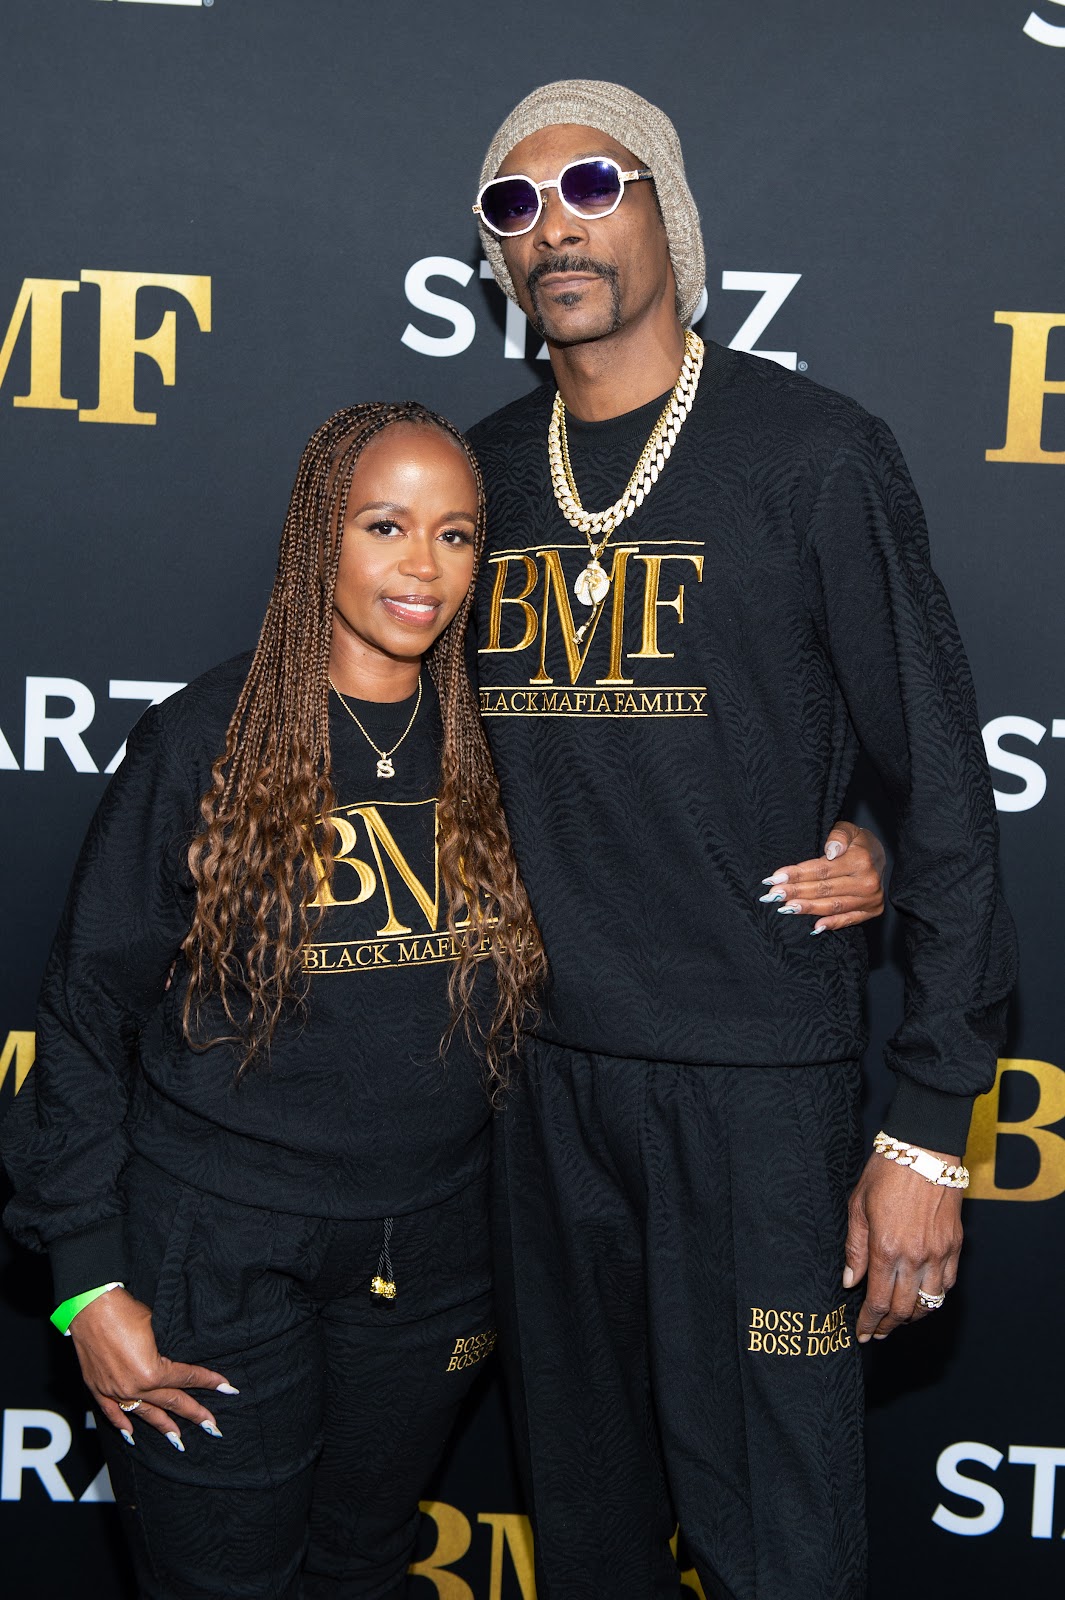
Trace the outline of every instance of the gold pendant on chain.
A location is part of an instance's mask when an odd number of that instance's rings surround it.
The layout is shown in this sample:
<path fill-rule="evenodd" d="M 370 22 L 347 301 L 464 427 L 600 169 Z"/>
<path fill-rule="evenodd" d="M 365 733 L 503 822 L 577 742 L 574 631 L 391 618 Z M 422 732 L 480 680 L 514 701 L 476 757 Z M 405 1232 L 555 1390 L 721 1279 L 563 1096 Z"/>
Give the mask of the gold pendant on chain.
<path fill-rule="evenodd" d="M 384 755 L 378 760 L 376 770 L 378 778 L 392 778 L 395 774 L 395 770 L 389 755 Z"/>
<path fill-rule="evenodd" d="M 609 589 L 610 579 L 597 558 L 594 555 L 587 565 L 578 575 L 573 584 L 574 593 L 579 602 L 586 606 L 596 605 L 604 599 Z"/>

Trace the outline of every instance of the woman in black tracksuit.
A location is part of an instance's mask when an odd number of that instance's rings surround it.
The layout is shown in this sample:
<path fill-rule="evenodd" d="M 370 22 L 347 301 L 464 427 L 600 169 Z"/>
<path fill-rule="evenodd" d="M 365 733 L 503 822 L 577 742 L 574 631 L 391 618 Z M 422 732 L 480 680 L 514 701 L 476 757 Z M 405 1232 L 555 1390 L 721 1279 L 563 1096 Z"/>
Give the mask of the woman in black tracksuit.
<path fill-rule="evenodd" d="M 68 1323 L 88 1384 L 111 1427 L 102 1432 L 143 1595 L 382 1595 L 402 1592 L 423 1488 L 478 1365 L 452 1360 L 464 1340 L 487 1352 L 493 1339 L 485 1191 L 490 1108 L 482 1060 L 461 1017 L 441 1062 L 453 968 L 471 988 L 472 1032 L 490 1030 L 489 1071 L 505 1071 L 506 1042 L 539 969 L 536 933 L 513 865 L 463 658 L 462 638 L 484 530 L 478 472 L 459 434 L 419 407 L 359 406 L 338 414 L 309 443 L 293 495 L 273 595 L 256 654 L 225 662 L 143 717 L 89 832 L 44 983 L 36 1071 L 5 1128 L 6 1162 L 19 1191 L 7 1219 L 18 1236 L 51 1252 L 60 1324 Z M 477 991 L 476 948 L 490 918 L 501 1000 L 494 1016 Z M 460 856 L 474 919 L 461 893 Z"/>

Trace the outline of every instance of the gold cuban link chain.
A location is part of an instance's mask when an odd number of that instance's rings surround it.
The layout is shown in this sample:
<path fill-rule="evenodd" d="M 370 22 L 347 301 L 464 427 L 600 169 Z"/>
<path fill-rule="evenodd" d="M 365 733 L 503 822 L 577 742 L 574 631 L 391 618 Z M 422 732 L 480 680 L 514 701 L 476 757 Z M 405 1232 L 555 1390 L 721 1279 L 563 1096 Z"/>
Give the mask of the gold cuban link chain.
<path fill-rule="evenodd" d="M 680 374 L 621 496 L 606 510 L 590 511 L 583 507 L 575 483 L 569 456 L 564 402 L 560 393 L 556 392 L 548 433 L 548 457 L 555 499 L 567 521 L 587 538 L 590 560 L 572 585 L 577 598 L 584 606 L 599 606 L 608 592 L 610 580 L 599 559 L 616 528 L 640 507 L 661 473 L 694 402 L 706 348 L 699 336 L 690 330 L 685 333 L 685 352 Z M 591 619 L 575 635 L 579 643 Z"/>

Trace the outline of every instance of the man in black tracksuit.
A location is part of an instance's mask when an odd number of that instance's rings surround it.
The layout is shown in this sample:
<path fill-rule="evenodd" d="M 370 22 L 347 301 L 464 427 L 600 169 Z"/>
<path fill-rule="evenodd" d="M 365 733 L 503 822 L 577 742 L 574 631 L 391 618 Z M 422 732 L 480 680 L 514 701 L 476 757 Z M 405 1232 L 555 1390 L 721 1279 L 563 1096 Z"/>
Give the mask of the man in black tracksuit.
<path fill-rule="evenodd" d="M 516 851 L 553 974 L 523 1078 L 502 1116 L 496 1284 L 536 1527 L 540 1600 L 677 1595 L 680 1578 L 667 1546 L 677 1518 L 707 1593 L 736 1600 L 849 1600 L 864 1591 L 860 1362 L 856 1346 L 934 1307 L 955 1281 L 961 1195 L 940 1181 L 962 1157 L 973 1096 L 990 1087 L 1014 962 L 1013 929 L 996 887 L 996 823 L 967 666 L 947 600 L 930 566 L 922 510 L 890 430 L 855 403 L 759 359 L 709 345 L 703 358 L 684 334 L 703 283 L 702 246 L 675 133 L 660 111 L 616 85 L 576 81 L 536 90 L 504 123 L 486 156 L 479 204 L 484 242 L 497 276 L 548 341 L 563 419 L 544 388 L 482 422 L 471 435 L 486 477 L 490 536 L 477 624 L 481 701 Z M 762 872 L 817 854 L 842 803 L 859 743 L 870 755 L 896 808 L 900 844 L 891 893 L 907 932 L 907 1012 L 888 1050 L 898 1085 L 884 1131 L 927 1152 L 924 1176 L 862 1151 L 858 1093 L 866 951 L 857 930 L 818 937 L 758 887 Z M 669 433 L 633 474 L 687 358 Z M 618 501 L 632 473 L 630 514 L 591 523 L 579 513 Z"/>

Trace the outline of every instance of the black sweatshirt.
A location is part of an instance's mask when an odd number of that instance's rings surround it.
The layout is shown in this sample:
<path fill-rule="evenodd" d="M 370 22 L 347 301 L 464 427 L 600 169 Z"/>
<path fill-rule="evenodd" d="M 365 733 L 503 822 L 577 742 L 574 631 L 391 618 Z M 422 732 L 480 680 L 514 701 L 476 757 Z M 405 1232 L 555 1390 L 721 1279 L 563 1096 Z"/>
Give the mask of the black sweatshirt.
<path fill-rule="evenodd" d="M 446 1198 L 484 1170 L 489 1111 L 478 1066 L 459 1033 L 442 1063 L 438 1048 L 449 1015 L 446 989 L 453 953 L 437 871 L 435 839 L 440 734 L 438 701 L 425 673 L 423 703 L 411 732 L 393 756 L 394 778 L 376 777 L 377 755 L 333 695 L 330 719 L 338 840 L 331 904 L 313 934 L 305 1015 L 281 1023 L 268 1062 L 235 1084 L 236 1051 L 228 1044 L 193 1052 L 182 1038 L 183 962 L 166 993 L 167 972 L 191 923 L 195 900 L 186 849 L 200 825 L 199 806 L 249 663 L 246 655 L 214 669 L 142 718 L 130 738 L 126 758 L 105 794 L 82 849 L 40 996 L 36 1066 L 3 1124 L 3 1154 L 17 1192 L 5 1219 L 22 1242 L 51 1251 L 57 1300 L 125 1275 L 120 1173 L 133 1150 L 183 1181 L 233 1201 L 316 1217 L 373 1217 L 419 1209 Z M 414 708 L 414 698 L 399 704 L 351 703 L 378 746 L 387 750 L 398 740 Z"/>
<path fill-rule="evenodd" d="M 890 893 L 907 931 L 906 1015 L 887 1052 L 899 1086 L 885 1126 L 897 1137 L 954 1153 L 963 1150 L 973 1095 L 990 1088 L 1015 963 L 1013 927 L 996 885 L 997 824 L 968 667 L 946 596 L 930 566 L 923 510 L 887 426 L 849 400 L 765 361 L 710 344 L 694 408 L 646 501 L 613 535 L 601 561 L 614 580 L 595 627 L 578 646 L 572 630 L 591 615 L 573 596 L 573 580 L 589 559 L 586 541 L 562 518 L 551 489 L 546 444 L 552 392 L 544 387 L 482 422 L 470 434 L 487 480 L 490 540 L 476 623 L 481 701 L 520 867 L 543 934 L 553 977 L 541 1033 L 574 1049 L 694 1064 L 799 1064 L 855 1058 L 864 1049 L 865 934 L 855 929 L 811 938 L 811 921 L 759 904 L 760 878 L 781 865 L 819 855 L 841 808 L 859 742 L 869 754 L 897 811 L 899 844 Z M 568 427 L 573 474 L 584 506 L 599 510 L 620 495 L 664 402 L 661 398 L 626 416 Z"/>

